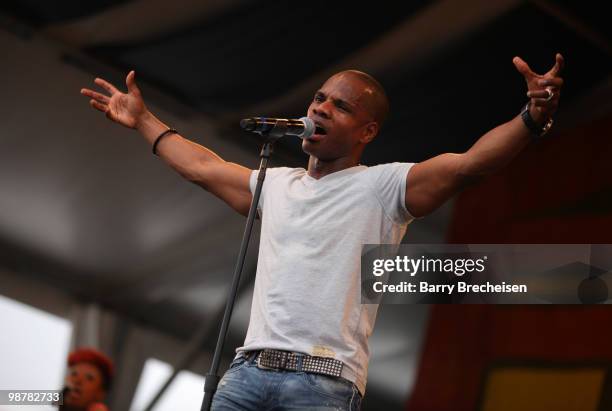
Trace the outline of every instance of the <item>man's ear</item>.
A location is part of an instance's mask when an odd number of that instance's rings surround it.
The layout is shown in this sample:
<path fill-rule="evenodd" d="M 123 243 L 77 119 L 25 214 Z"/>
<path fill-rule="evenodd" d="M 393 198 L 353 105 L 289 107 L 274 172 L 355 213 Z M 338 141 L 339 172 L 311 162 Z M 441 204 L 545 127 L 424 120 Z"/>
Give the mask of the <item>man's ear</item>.
<path fill-rule="evenodd" d="M 379 128 L 378 123 L 374 122 L 370 122 L 364 126 L 362 136 L 359 141 L 366 144 L 370 142 L 375 138 L 378 133 Z"/>

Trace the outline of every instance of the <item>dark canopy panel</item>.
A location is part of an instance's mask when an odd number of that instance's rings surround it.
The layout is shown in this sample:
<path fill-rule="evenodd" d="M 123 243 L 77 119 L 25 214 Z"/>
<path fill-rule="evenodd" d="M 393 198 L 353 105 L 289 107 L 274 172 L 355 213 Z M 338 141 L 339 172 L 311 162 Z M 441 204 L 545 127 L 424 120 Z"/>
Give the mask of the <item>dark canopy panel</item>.
<path fill-rule="evenodd" d="M 347 10 L 346 3 L 321 0 L 305 2 L 289 2 L 279 0 L 252 4 L 242 9 L 236 10 L 209 24 L 189 27 L 159 38 L 153 38 L 138 44 L 124 44 L 100 45 L 86 50 L 92 54 L 105 59 L 125 69 L 135 69 L 148 79 L 180 97 L 184 101 L 208 112 L 217 113 L 227 110 L 234 110 L 283 93 L 300 83 L 302 79 L 340 60 L 390 29 L 421 8 L 427 1 L 388 2 L 384 8 L 357 7 Z"/>
<path fill-rule="evenodd" d="M 39 27 L 85 17 L 97 13 L 101 12 L 108 8 L 119 5 L 129 0 L 104 0 L 88 1 L 72 0 L 52 1 L 30 0 L 5 0 L 0 5 L 0 10 L 7 12 L 35 27 Z"/>

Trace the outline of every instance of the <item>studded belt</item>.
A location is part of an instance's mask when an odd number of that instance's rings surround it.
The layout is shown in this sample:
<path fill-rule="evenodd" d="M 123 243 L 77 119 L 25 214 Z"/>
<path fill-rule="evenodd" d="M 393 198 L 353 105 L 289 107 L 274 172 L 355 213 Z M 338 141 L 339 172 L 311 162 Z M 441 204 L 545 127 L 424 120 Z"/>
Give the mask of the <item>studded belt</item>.
<path fill-rule="evenodd" d="M 342 372 L 343 364 L 341 361 L 332 358 L 324 357 L 312 356 L 305 354 L 286 351 L 267 349 L 257 351 L 253 351 L 244 353 L 249 360 L 254 355 L 256 363 L 259 368 L 280 370 L 299 371 L 326 375 L 336 377 L 340 377 Z"/>

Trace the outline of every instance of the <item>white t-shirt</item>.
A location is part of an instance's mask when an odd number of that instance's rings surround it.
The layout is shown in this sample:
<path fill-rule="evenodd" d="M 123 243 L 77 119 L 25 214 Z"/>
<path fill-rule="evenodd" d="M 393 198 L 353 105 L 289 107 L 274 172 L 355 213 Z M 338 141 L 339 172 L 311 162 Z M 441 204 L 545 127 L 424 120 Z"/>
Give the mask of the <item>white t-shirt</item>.
<path fill-rule="evenodd" d="M 262 219 L 258 264 L 249 326 L 244 345 L 236 350 L 279 349 L 335 358 L 345 363 L 342 376 L 355 384 L 363 395 L 365 391 L 369 354 L 368 339 L 372 332 L 378 305 L 361 304 L 360 269 L 362 244 L 398 244 L 404 236 L 407 226 L 413 218 L 405 207 L 406 175 L 413 163 L 392 163 L 372 167 L 356 166 L 327 175 L 317 180 L 311 177 L 301 168 L 272 168 L 267 171 L 258 208 Z M 253 171 L 250 180 L 250 191 L 254 194 L 258 171 Z"/>

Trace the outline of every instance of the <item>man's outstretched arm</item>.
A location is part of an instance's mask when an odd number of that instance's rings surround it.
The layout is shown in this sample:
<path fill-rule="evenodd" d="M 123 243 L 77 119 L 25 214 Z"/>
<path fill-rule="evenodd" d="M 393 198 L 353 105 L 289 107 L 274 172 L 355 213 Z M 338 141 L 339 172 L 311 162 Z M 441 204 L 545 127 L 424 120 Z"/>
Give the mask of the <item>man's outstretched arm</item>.
<path fill-rule="evenodd" d="M 406 206 L 413 216 L 420 217 L 432 212 L 467 185 L 507 165 L 532 139 L 532 134 L 520 116 L 491 130 L 482 136 L 467 152 L 460 154 L 449 153 L 443 154 L 413 166 L 407 175 Z M 556 112 L 563 80 L 559 75 L 563 65 L 563 57 L 557 53 L 555 66 L 544 75 L 535 74 L 522 59 L 516 57 L 513 61 L 518 70 L 526 79 L 530 101 L 530 115 L 537 124 L 542 125 Z M 549 98 L 551 92 L 553 97 Z"/>
<path fill-rule="evenodd" d="M 156 151 L 160 157 L 183 177 L 201 186 L 224 201 L 242 215 L 247 215 L 252 197 L 249 186 L 249 182 L 251 170 L 234 163 L 227 162 L 210 150 L 184 138 L 179 133 L 165 135 L 157 144 Z M 100 78 L 95 79 L 95 83 L 106 91 L 108 95 L 84 88 L 80 93 L 91 98 L 90 105 L 105 114 L 107 118 L 124 126 L 138 130 L 145 139 L 152 145 L 157 138 L 169 128 L 149 111 L 145 105 L 140 91 L 135 83 L 135 74 L 132 70 L 126 77 L 127 93 L 123 93 L 110 83 Z"/>

